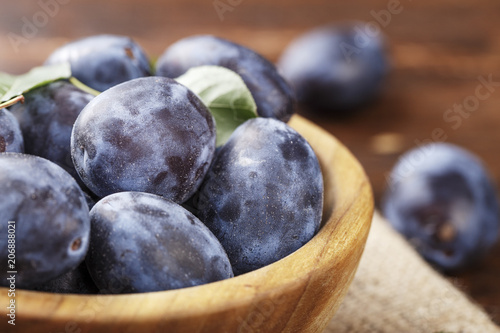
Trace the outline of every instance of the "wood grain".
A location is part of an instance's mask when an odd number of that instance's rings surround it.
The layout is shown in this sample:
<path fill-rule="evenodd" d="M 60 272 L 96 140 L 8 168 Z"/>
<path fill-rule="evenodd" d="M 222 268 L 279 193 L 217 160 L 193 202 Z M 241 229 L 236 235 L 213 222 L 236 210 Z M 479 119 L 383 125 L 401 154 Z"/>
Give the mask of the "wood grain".
<path fill-rule="evenodd" d="M 344 146 L 327 132 L 299 116 L 294 116 L 290 123 L 295 128 L 308 140 L 318 156 L 324 177 L 325 187 L 324 223 L 318 234 L 302 248 L 282 260 L 258 270 L 230 279 L 202 286 L 172 291 L 114 296 L 106 295 L 95 296 L 61 295 L 20 290 L 16 292 L 17 315 L 18 319 L 16 326 L 9 325 L 6 320 L 0 321 L 1 332 L 36 332 L 63 331 L 69 326 L 73 331 L 98 333 L 151 332 L 322 332 L 345 296 L 359 262 L 369 230 L 374 208 L 371 187 L 361 166 Z M 0 288 L 0 304 L 8 304 L 7 288 Z"/>

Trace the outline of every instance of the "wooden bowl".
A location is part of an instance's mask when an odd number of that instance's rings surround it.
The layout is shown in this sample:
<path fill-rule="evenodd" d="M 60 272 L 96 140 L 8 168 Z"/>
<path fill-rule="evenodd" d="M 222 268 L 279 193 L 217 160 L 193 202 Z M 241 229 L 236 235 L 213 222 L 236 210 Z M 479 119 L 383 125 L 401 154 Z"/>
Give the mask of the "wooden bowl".
<path fill-rule="evenodd" d="M 307 139 L 317 154 L 323 172 L 325 188 L 325 199 L 323 225 L 318 234 L 299 250 L 277 262 L 252 272 L 233 278 L 201 286 L 169 291 L 138 294 L 116 295 L 66 295 L 16 290 L 16 327 L 7 323 L 6 310 L 9 301 L 7 288 L 0 288 L 0 303 L 4 313 L 0 326 L 1 332 L 63 332 L 76 333 L 173 332 L 322 332 L 342 301 L 352 280 L 361 256 L 368 233 L 373 213 L 373 198 L 369 182 L 361 166 L 345 147 L 324 130 L 299 116 L 294 116 L 289 124 Z"/>

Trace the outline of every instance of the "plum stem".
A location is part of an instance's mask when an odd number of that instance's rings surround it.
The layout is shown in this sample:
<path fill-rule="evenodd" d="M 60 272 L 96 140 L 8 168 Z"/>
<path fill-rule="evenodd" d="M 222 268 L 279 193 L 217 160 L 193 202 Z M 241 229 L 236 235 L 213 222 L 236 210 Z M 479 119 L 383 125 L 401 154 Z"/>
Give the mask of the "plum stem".
<path fill-rule="evenodd" d="M 101 93 L 100 92 L 86 85 L 74 77 L 72 77 L 69 79 L 70 83 L 71 83 L 78 88 L 92 95 L 97 96 Z"/>
<path fill-rule="evenodd" d="M 2 103 L 0 103 L 0 109 L 9 107 L 19 102 L 24 103 L 25 98 L 24 97 L 23 95 L 20 95 Z"/>

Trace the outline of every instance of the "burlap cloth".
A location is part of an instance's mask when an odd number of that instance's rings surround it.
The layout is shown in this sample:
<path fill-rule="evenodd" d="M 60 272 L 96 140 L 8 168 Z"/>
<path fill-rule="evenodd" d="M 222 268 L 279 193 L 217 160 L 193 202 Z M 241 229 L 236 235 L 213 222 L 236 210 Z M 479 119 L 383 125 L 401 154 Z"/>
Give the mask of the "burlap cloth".
<path fill-rule="evenodd" d="M 493 324 L 486 313 L 451 283 L 427 265 L 392 227 L 376 212 L 372 225 L 364 253 L 353 282 L 344 301 L 325 331 L 326 333 L 341 332 L 397 332 L 456 333 L 460 332 L 477 333 L 500 332 L 500 328 Z"/>

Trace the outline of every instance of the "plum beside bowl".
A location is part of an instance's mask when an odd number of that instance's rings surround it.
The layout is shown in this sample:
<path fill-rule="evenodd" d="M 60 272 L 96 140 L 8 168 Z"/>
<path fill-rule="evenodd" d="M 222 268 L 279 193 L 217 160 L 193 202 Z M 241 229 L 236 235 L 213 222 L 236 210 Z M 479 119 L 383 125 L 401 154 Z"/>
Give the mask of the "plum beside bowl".
<path fill-rule="evenodd" d="M 138 294 L 118 295 L 68 295 L 16 290 L 16 326 L 9 325 L 5 319 L 0 322 L 0 332 L 121 332 L 273 332 L 322 332 L 340 305 L 354 276 L 368 235 L 374 207 L 371 187 L 363 169 L 358 162 L 342 144 L 327 132 L 296 114 L 288 123 L 307 139 L 317 154 L 323 173 L 325 188 L 323 224 L 317 235 L 300 249 L 279 261 L 257 270 L 229 279 L 200 286 L 176 290 Z M 0 304 L 9 304 L 8 288 L 0 288 Z"/>

